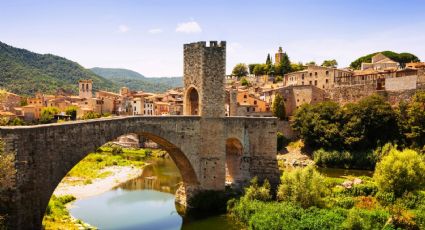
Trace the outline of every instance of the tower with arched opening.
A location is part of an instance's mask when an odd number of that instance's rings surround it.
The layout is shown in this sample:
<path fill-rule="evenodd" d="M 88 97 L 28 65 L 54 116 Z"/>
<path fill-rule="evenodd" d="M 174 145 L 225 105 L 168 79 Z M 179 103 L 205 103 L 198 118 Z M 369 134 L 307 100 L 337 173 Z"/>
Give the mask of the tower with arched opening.
<path fill-rule="evenodd" d="M 226 55 L 226 44 L 224 40 L 219 43 L 211 40 L 208 46 L 206 42 L 198 42 L 184 45 L 184 84 L 185 88 L 184 103 L 184 115 L 197 115 L 205 117 L 223 117 L 225 114 L 225 91 L 224 87 Z"/>

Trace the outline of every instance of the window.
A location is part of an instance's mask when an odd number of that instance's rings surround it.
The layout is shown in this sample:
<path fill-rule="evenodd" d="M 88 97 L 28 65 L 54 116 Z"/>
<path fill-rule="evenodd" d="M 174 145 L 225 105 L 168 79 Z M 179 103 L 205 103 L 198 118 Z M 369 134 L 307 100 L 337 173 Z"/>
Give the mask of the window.
<path fill-rule="evenodd" d="M 315 80 L 315 86 L 317 86 L 317 80 Z"/>
<path fill-rule="evenodd" d="M 304 81 L 302 81 L 302 85 L 304 85 Z"/>
<path fill-rule="evenodd" d="M 312 73 L 309 73 L 310 77 L 312 76 Z"/>
<path fill-rule="evenodd" d="M 326 76 L 330 75 L 329 74 L 329 71 L 326 71 Z"/>
<path fill-rule="evenodd" d="M 329 79 L 326 79 L 326 84 L 330 83 L 329 82 Z"/>
<path fill-rule="evenodd" d="M 244 95 L 245 100 L 247 97 L 247 95 Z"/>
<path fill-rule="evenodd" d="M 318 75 L 318 73 L 316 71 L 315 74 L 316 78 Z"/>
<path fill-rule="evenodd" d="M 309 81 L 309 85 L 312 85 L 312 81 Z"/>
<path fill-rule="evenodd" d="M 302 80 L 304 80 L 304 74 L 302 74 Z"/>
<path fill-rule="evenodd" d="M 257 105 L 257 101 L 255 99 L 254 104 L 255 105 Z"/>

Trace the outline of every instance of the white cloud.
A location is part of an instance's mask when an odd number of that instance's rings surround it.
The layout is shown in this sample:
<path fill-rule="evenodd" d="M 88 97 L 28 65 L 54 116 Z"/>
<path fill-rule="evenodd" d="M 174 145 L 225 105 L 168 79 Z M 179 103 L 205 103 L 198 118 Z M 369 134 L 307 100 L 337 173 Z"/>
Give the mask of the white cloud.
<path fill-rule="evenodd" d="M 156 34 L 161 33 L 164 31 L 160 28 L 155 28 L 148 30 L 148 33 L 151 34 Z"/>
<path fill-rule="evenodd" d="M 192 21 L 187 22 L 179 23 L 176 28 L 176 32 L 187 33 L 187 34 L 194 33 L 201 33 L 202 31 L 202 29 L 198 22 L 192 20 Z"/>
<path fill-rule="evenodd" d="M 128 32 L 130 29 L 128 26 L 123 24 L 124 25 L 119 25 L 118 30 L 119 32 L 124 33 Z"/>

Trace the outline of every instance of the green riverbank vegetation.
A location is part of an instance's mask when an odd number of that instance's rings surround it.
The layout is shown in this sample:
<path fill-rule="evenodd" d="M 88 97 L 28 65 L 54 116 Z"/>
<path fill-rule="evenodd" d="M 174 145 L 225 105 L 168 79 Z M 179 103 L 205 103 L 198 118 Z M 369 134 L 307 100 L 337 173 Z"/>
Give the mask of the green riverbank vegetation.
<path fill-rule="evenodd" d="M 261 186 L 255 179 L 245 191 L 245 196 L 228 201 L 228 213 L 249 228 L 258 230 L 265 229 L 269 230 L 288 229 L 404 229 L 425 229 L 425 158 L 416 151 L 409 149 L 400 151 L 393 147 L 389 149 L 378 163 L 373 177 L 347 178 L 332 178 L 323 176 L 312 166 L 300 168 L 283 173 L 275 198 L 271 198 L 270 186 L 267 181 Z M 342 186 L 345 180 L 358 181 L 349 186 Z"/>
<path fill-rule="evenodd" d="M 90 225 L 85 223 L 80 220 L 72 218 L 66 206 L 73 202 L 76 198 L 70 195 L 66 195 L 57 197 L 58 196 L 53 195 L 50 200 L 47 207 L 45 215 L 43 219 L 43 229 L 52 229 L 59 230 L 57 229 L 70 230 L 75 230 L 84 229 L 88 230 L 93 229 L 97 229 Z"/>
<path fill-rule="evenodd" d="M 108 144 L 101 147 L 94 153 L 90 153 L 73 168 L 62 181 L 69 184 L 91 184 L 93 179 L 105 178 L 111 175 L 111 172 L 107 170 L 107 167 L 116 166 L 124 166 L 141 167 L 145 165 L 145 161 L 147 157 L 161 157 L 165 155 L 165 151 L 157 149 L 137 149 L 123 148 L 119 146 L 111 144 Z"/>
<path fill-rule="evenodd" d="M 350 103 L 342 106 L 337 103 L 328 101 L 312 105 L 304 104 L 295 113 L 292 128 L 299 133 L 306 146 L 318 166 L 327 167 L 373 170 L 387 147 L 386 142 L 395 145 L 400 149 L 407 148 L 413 149 L 422 154 L 425 153 L 425 91 L 418 91 L 410 101 L 401 103 L 396 107 L 392 107 L 381 95 L 373 95 L 365 98 L 356 103 Z"/>

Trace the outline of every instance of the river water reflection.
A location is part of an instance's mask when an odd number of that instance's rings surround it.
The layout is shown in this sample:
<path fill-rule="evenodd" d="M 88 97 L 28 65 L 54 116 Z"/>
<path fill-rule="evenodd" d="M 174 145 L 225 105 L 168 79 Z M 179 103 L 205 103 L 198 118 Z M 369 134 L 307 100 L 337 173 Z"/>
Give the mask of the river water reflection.
<path fill-rule="evenodd" d="M 71 215 L 101 229 L 117 229 L 130 230 L 143 229 L 168 230 L 191 229 L 201 229 L 206 230 L 211 229 L 237 229 L 225 215 L 221 216 L 215 216 L 199 220 L 186 219 L 177 213 L 174 201 L 174 195 L 181 182 L 181 175 L 171 159 L 155 159 L 144 170 L 142 175 L 119 186 L 112 190 L 100 195 L 76 201 L 70 210 Z"/>

